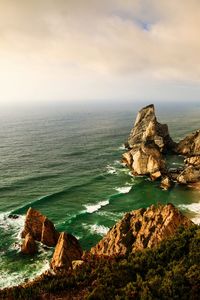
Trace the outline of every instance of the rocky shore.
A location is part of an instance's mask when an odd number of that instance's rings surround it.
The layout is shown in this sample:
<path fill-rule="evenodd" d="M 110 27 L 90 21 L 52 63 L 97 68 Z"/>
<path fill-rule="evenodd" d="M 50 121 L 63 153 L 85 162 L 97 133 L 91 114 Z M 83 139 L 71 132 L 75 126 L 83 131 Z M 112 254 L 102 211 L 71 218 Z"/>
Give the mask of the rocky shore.
<path fill-rule="evenodd" d="M 155 113 L 155 109 L 153 104 L 152 104 L 141 109 L 138 114 L 133 128 L 126 144 L 127 152 L 123 154 L 122 161 L 125 165 L 129 167 L 133 175 L 145 175 L 149 176 L 151 180 L 160 180 L 161 184 L 161 188 L 166 189 L 170 188 L 175 183 L 187 185 L 198 188 L 200 180 L 200 130 L 197 131 L 187 136 L 182 140 L 177 143 L 172 140 L 169 133 L 168 126 L 165 124 L 160 124 L 157 120 Z M 184 167 L 171 171 L 166 164 L 166 154 L 170 155 L 171 154 L 181 155 L 185 157 L 184 163 L 185 163 Z"/>

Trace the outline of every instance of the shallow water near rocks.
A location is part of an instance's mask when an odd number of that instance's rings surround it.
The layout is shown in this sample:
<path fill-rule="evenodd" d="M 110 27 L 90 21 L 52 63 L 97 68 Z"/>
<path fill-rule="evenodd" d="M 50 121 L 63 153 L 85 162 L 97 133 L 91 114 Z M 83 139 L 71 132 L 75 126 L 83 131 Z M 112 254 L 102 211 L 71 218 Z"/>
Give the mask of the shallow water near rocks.
<path fill-rule="evenodd" d="M 39 210 L 55 223 L 56 227 L 59 231 L 68 231 L 76 236 L 84 249 L 88 249 L 100 240 L 112 225 L 122 217 L 125 212 L 158 203 L 166 203 L 171 202 L 177 206 L 187 215 L 199 223 L 200 216 L 199 192 L 186 187 L 176 186 L 168 191 L 161 190 L 157 182 L 152 183 L 145 177 L 131 177 L 128 169 L 124 168 L 119 161 L 124 150 L 123 145 L 132 127 L 137 111 L 124 109 L 120 111 L 83 113 L 70 113 L 66 111 L 13 117 L 2 116 L 0 130 L 0 169 L 0 271 L 0 287 L 15 285 L 27 279 L 32 278 L 47 268 L 53 249 L 48 251 L 41 247 L 39 254 L 31 258 L 19 254 L 19 233 L 23 225 L 25 213 L 30 206 Z M 171 136 L 176 140 L 199 128 L 200 107 L 196 106 L 191 109 L 186 108 L 179 111 L 160 108 L 157 112 L 158 120 L 162 123 L 168 123 Z M 168 165 L 173 168 L 181 166 L 183 162 L 183 156 L 167 156 Z M 18 219 L 11 219 L 7 216 L 11 213 L 19 215 Z"/>

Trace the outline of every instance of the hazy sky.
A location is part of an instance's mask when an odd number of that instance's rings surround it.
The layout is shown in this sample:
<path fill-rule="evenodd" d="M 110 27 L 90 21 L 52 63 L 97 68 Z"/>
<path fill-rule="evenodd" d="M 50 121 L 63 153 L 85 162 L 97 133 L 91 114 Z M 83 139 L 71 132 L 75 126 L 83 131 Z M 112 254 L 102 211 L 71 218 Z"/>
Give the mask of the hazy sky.
<path fill-rule="evenodd" d="M 129 100 L 170 101 L 199 101 L 200 90 L 200 0 L 194 0 L 36 0 L 0 0 L 0 103 L 12 105 L 19 102 L 28 103 L 44 101 L 50 102 L 61 101 L 97 101 L 101 99 L 108 100 L 112 102 Z"/>

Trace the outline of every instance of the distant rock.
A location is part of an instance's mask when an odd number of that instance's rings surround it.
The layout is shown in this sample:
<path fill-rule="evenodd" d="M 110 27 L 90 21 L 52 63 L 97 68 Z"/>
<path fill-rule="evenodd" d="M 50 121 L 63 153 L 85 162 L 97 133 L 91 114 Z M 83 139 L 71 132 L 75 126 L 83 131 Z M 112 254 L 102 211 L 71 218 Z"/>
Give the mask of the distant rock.
<path fill-rule="evenodd" d="M 164 152 L 167 150 L 171 150 L 175 145 L 169 134 L 168 127 L 166 124 L 160 124 L 157 120 L 155 113 L 155 109 L 153 104 L 151 104 L 141 109 L 138 114 L 133 128 L 128 139 L 128 145 L 130 149 L 136 150 L 140 148 L 142 143 L 146 141 L 154 141 L 154 143 L 158 146 L 160 151 Z"/>
<path fill-rule="evenodd" d="M 175 149 L 178 154 L 181 154 L 187 156 L 199 156 L 200 154 L 200 130 L 197 130 L 197 131 L 187 136 L 182 140 L 178 143 Z"/>
<path fill-rule="evenodd" d="M 180 211 L 171 204 L 164 205 L 152 206 L 146 209 L 141 209 L 130 212 L 125 214 L 124 218 L 111 228 L 107 234 L 96 246 L 91 249 L 91 253 L 96 255 L 113 256 L 122 256 L 132 252 L 146 248 L 152 248 L 158 245 L 159 242 L 175 233 L 177 229 L 180 225 L 188 227 L 193 223 L 186 217 L 180 213 Z"/>
<path fill-rule="evenodd" d="M 22 245 L 21 247 L 21 251 L 23 254 L 27 254 L 31 255 L 36 254 L 38 249 L 37 250 L 37 245 L 34 239 L 31 235 L 30 233 L 27 233 L 24 240 Z"/>
<path fill-rule="evenodd" d="M 78 241 L 73 235 L 63 232 L 60 235 L 59 239 L 54 252 L 53 257 L 51 261 L 51 268 L 55 271 L 59 271 L 66 270 L 70 268 L 72 268 L 72 261 L 79 260 L 81 259 L 83 253 L 80 245 Z"/>
<path fill-rule="evenodd" d="M 36 210 L 32 208 L 28 208 L 30 209 L 27 211 L 25 223 L 23 232 L 22 233 L 22 238 L 26 238 L 24 237 L 29 233 L 36 241 L 40 241 L 44 244 L 51 247 L 55 246 L 58 240 L 59 234 L 55 229 L 55 228 L 52 222 L 46 218 L 46 217 Z"/>

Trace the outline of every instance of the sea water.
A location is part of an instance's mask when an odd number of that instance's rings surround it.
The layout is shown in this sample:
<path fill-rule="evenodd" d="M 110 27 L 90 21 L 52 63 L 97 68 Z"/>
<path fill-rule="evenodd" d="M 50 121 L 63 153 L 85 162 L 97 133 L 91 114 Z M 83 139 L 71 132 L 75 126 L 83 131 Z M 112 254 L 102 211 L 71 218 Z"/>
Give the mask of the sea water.
<path fill-rule="evenodd" d="M 182 212 L 198 223 L 200 218 L 200 204 L 199 200 L 200 192 L 183 186 L 175 185 L 173 189 L 166 191 L 160 190 L 158 182 L 152 182 L 146 177 L 132 177 L 130 171 L 121 164 L 121 155 L 125 150 L 123 144 L 126 140 L 133 125 L 137 110 L 134 106 L 128 109 L 122 105 L 121 109 L 103 110 L 94 110 L 90 112 L 69 112 L 67 109 L 48 113 L 48 111 L 31 114 L 1 115 L 0 122 L 0 288 L 18 284 L 28 279 L 33 278 L 47 268 L 53 249 L 39 248 L 39 254 L 33 257 L 28 257 L 20 254 L 20 232 L 23 226 L 27 208 L 32 207 L 40 211 L 53 221 L 58 230 L 70 232 L 78 238 L 83 248 L 88 249 L 97 243 L 108 230 L 114 224 L 122 217 L 125 212 L 158 203 L 166 203 L 171 202 L 180 208 Z M 187 134 L 199 128 L 200 107 L 196 105 L 179 109 L 159 106 L 157 113 L 159 122 L 168 123 L 171 136 L 176 141 L 182 138 Z M 183 157 L 175 155 L 167 158 L 169 167 L 177 167 L 183 165 Z M 19 215 L 16 219 L 8 218 L 10 214 Z"/>

